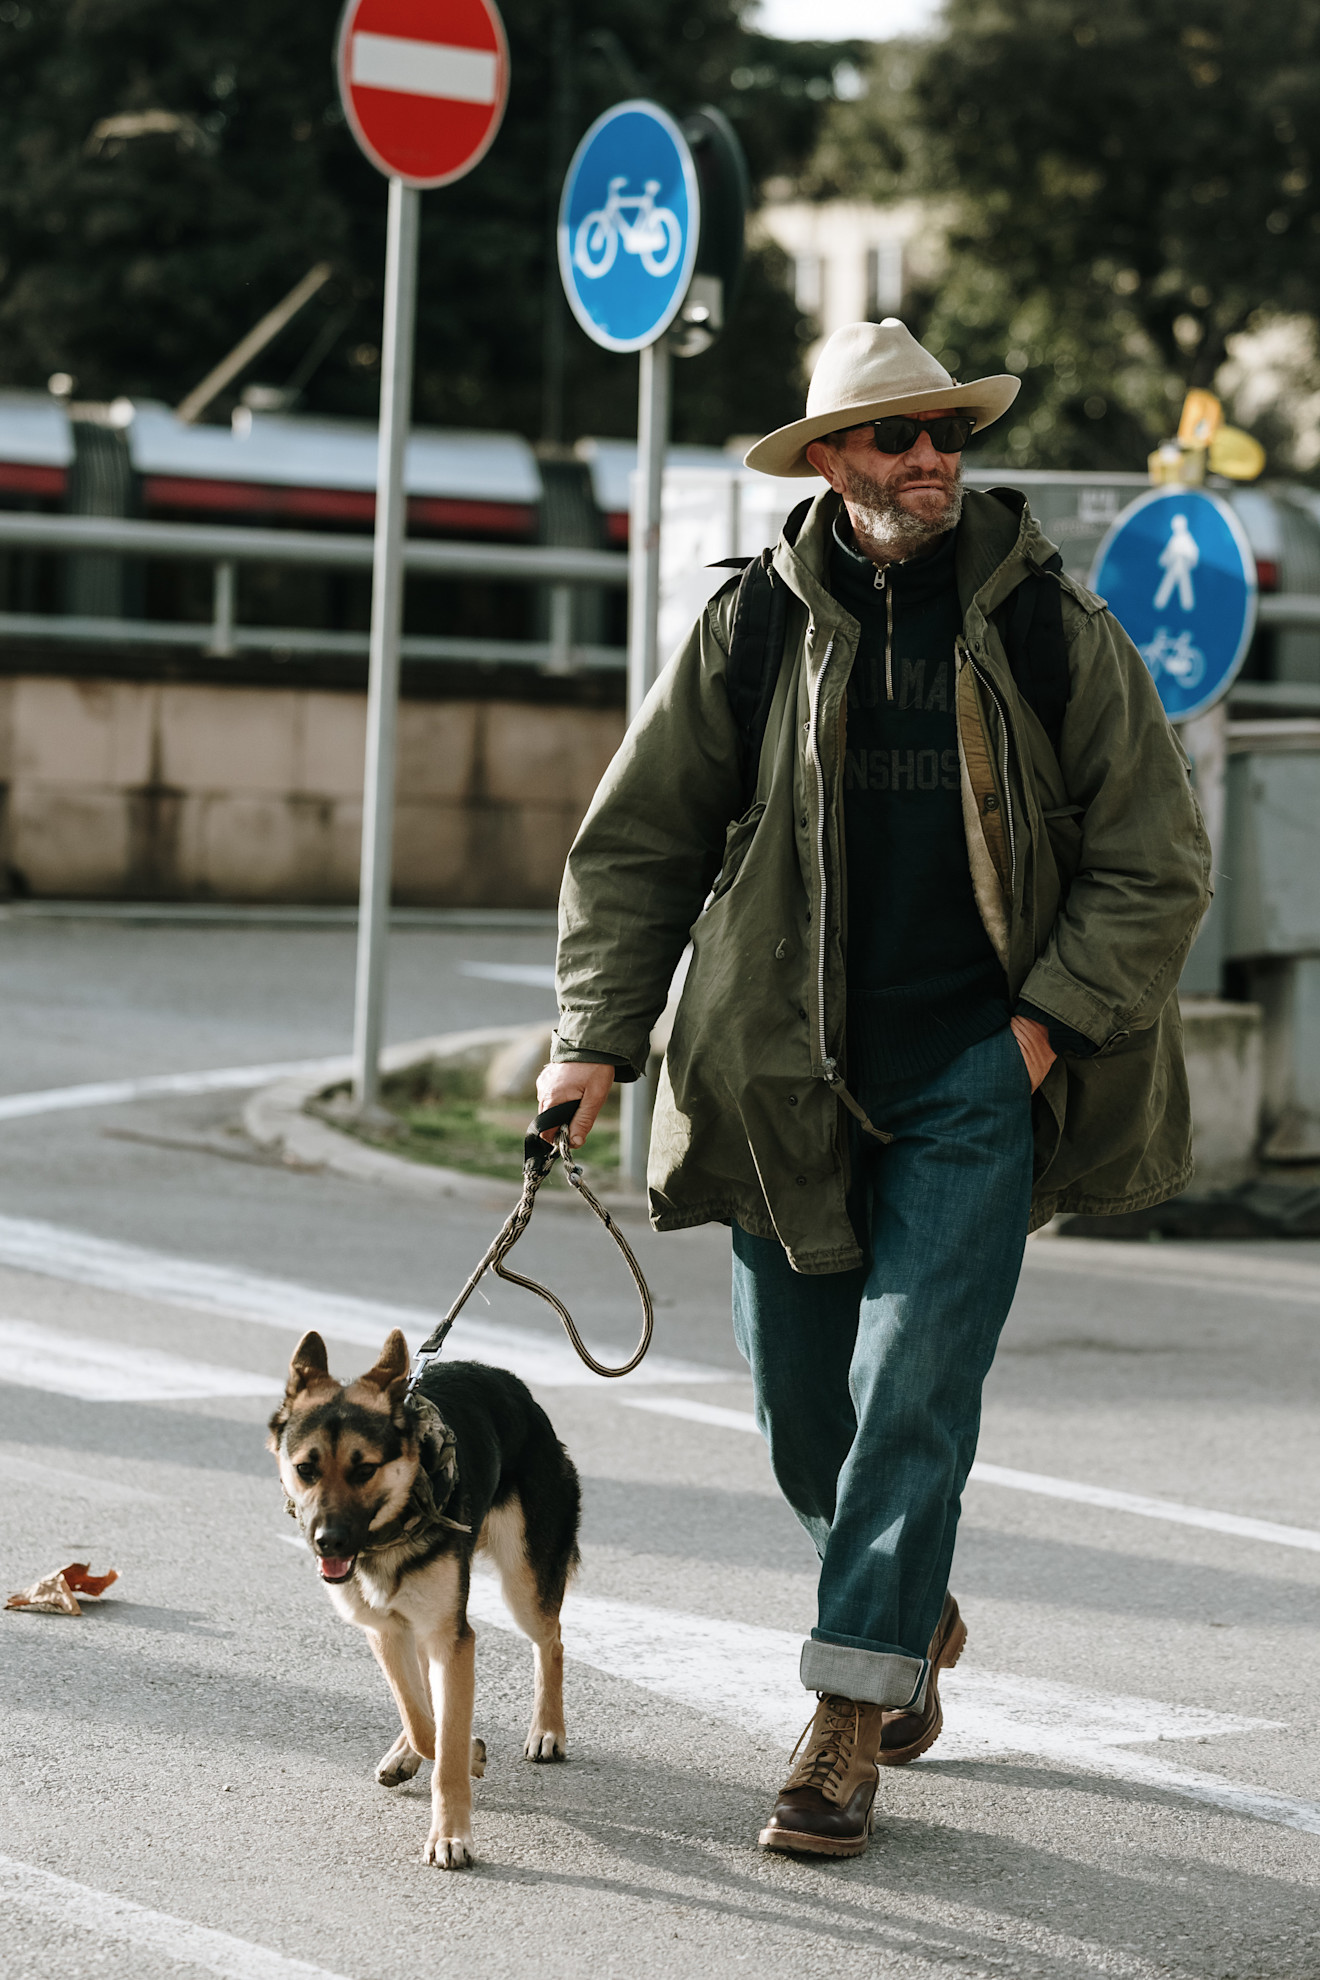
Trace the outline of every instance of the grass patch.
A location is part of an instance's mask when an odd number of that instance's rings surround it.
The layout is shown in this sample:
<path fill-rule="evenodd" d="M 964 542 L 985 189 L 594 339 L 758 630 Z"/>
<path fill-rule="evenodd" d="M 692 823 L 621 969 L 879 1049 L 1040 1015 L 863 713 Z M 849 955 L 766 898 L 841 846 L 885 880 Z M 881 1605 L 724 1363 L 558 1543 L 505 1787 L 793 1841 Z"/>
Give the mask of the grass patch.
<path fill-rule="evenodd" d="M 381 1105 L 389 1119 L 367 1124 L 351 1116 L 349 1087 L 336 1087 L 307 1109 L 363 1142 L 417 1162 L 515 1182 L 521 1181 L 524 1131 L 535 1110 L 534 1104 L 486 1100 L 483 1071 L 473 1068 L 441 1067 L 429 1062 L 382 1080 Z M 619 1158 L 619 1109 L 616 1087 L 587 1143 L 590 1165 L 583 1168 L 603 1186 L 616 1178 Z"/>

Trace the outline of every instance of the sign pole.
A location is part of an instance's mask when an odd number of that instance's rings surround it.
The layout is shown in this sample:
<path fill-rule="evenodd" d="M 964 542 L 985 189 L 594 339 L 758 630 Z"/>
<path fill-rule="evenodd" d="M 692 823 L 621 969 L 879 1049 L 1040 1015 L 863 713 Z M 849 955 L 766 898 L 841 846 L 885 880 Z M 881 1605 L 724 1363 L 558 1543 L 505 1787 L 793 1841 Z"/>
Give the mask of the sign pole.
<path fill-rule="evenodd" d="M 659 604 L 660 547 L 663 471 L 669 436 L 671 364 L 668 341 L 663 335 L 640 351 L 637 472 L 632 493 L 629 542 L 628 721 L 632 724 L 657 674 L 657 628 Z"/>
<path fill-rule="evenodd" d="M 663 334 L 640 351 L 637 469 L 632 494 L 629 543 L 628 720 L 632 724 L 658 672 L 657 635 L 660 571 L 660 539 L 664 465 L 670 426 L 671 357 L 667 337 Z M 653 1084 L 649 1074 L 621 1088 L 621 1167 L 629 1183 L 644 1190 L 654 1099 Z"/>
<path fill-rule="evenodd" d="M 377 1106 L 391 884 L 397 712 L 403 599 L 403 552 L 406 516 L 405 459 L 411 408 L 420 193 L 396 174 L 389 181 L 379 436 L 361 858 L 354 1040 L 353 1102 L 361 1115 Z"/>

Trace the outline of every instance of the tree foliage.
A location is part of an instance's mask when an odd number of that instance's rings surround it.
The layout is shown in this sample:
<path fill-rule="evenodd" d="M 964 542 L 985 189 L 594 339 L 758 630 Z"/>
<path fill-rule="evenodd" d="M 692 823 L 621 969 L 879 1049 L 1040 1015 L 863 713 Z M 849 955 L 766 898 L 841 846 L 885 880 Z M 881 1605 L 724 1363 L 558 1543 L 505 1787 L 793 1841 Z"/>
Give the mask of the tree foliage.
<path fill-rule="evenodd" d="M 303 402 L 320 411 L 375 414 L 386 186 L 355 148 L 338 106 L 331 60 L 338 0 L 0 0 L 0 379 L 35 386 L 60 369 L 75 375 L 81 396 L 179 399 L 316 260 L 330 259 L 337 277 L 260 362 L 257 375 L 280 383 L 314 365 Z M 416 411 L 421 420 L 540 432 L 557 337 L 562 347 L 565 431 L 630 432 L 635 418 L 635 364 L 596 350 L 563 315 L 553 263 L 553 218 L 567 153 L 592 117 L 625 94 L 649 94 L 678 113 L 709 101 L 726 110 L 744 140 L 754 177 L 797 169 L 815 142 L 839 49 L 768 41 L 741 28 L 737 0 L 504 0 L 514 79 L 507 119 L 489 155 L 467 179 L 423 199 Z M 754 257 L 731 329 L 710 354 L 678 366 L 675 425 L 680 436 L 710 440 L 792 416 L 800 401 L 798 323 L 772 256 Z"/>
<path fill-rule="evenodd" d="M 814 165 L 817 190 L 864 184 L 879 196 L 916 189 L 944 205 L 949 239 L 946 277 L 920 302 L 925 332 L 955 370 L 1008 367 L 1023 374 L 1025 390 L 1001 443 L 1010 459 L 1075 465 L 1138 464 L 1149 442 L 1166 431 L 1187 386 L 1212 384 L 1234 337 L 1278 313 L 1314 313 L 1320 278 L 1320 203 L 1315 130 L 1320 101 L 1320 0 L 1095 0 L 948 0 L 939 39 L 926 45 L 878 49 L 873 86 L 864 101 L 836 109 Z"/>

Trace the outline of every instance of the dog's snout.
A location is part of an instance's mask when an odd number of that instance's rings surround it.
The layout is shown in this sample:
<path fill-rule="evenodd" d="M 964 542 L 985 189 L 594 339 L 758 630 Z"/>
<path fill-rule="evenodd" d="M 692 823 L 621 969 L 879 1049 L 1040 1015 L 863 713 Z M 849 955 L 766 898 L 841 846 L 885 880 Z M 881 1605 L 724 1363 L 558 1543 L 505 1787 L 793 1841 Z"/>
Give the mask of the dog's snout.
<path fill-rule="evenodd" d="M 317 1552 L 326 1558 L 342 1558 L 353 1551 L 351 1537 L 345 1527 L 332 1521 L 323 1521 L 314 1529 L 313 1538 Z"/>

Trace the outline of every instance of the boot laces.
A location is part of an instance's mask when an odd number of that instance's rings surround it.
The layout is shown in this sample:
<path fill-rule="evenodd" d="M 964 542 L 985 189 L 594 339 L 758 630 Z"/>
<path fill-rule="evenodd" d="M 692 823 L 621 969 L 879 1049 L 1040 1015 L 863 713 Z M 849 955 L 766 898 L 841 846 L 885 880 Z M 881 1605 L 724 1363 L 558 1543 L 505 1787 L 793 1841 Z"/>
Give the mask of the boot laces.
<path fill-rule="evenodd" d="M 804 1729 L 790 1757 L 789 1788 L 814 1787 L 829 1799 L 833 1799 L 852 1762 L 860 1729 L 862 1707 L 854 1701 L 825 1694 L 817 1711 Z M 811 1743 L 799 1762 L 796 1757 L 809 1738 Z"/>

